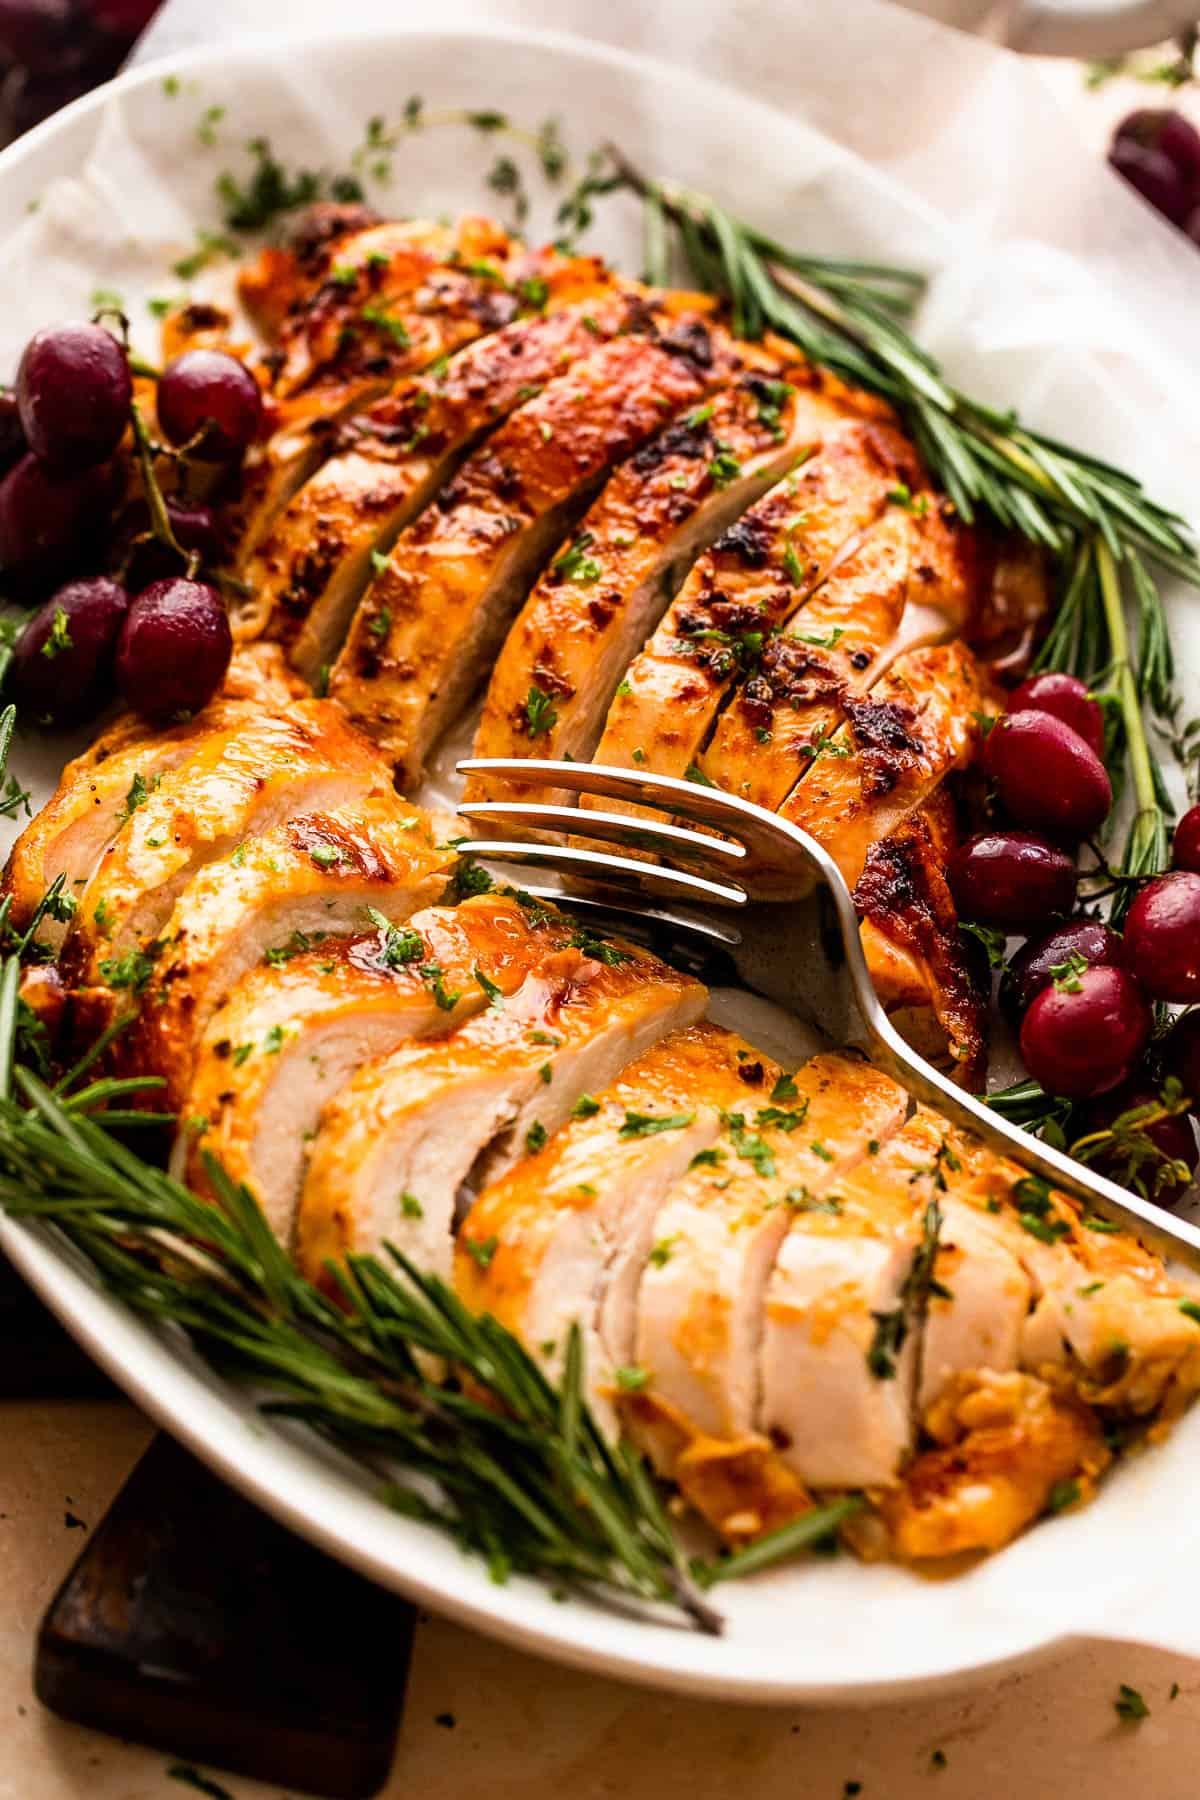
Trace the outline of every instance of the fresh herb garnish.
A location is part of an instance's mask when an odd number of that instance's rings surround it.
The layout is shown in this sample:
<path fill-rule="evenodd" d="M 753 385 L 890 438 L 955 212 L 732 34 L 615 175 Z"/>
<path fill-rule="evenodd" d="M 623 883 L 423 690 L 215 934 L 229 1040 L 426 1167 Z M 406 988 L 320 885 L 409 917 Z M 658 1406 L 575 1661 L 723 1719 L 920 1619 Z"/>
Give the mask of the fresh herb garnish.
<path fill-rule="evenodd" d="M 524 712 L 528 736 L 532 739 L 549 733 L 557 722 L 558 714 L 552 698 L 536 685 L 532 684 L 528 691 Z"/>
<path fill-rule="evenodd" d="M 603 572 L 600 562 L 587 554 L 594 541 L 592 532 L 584 531 L 577 536 L 569 547 L 552 562 L 552 572 L 562 580 L 588 585 L 598 582 Z"/>
<path fill-rule="evenodd" d="M 664 1115 L 653 1115 L 628 1109 L 618 1135 L 621 1140 L 628 1140 L 642 1138 L 670 1131 L 685 1129 L 693 1123 L 695 1118 L 695 1112 Z"/>

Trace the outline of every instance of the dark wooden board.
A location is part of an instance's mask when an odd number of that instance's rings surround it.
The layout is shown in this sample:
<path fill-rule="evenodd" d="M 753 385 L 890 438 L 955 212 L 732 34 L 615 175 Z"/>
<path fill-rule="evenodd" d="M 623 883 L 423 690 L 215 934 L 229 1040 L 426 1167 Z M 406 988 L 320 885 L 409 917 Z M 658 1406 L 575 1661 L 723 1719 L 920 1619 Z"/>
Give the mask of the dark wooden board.
<path fill-rule="evenodd" d="M 160 1748 L 176 1759 L 238 1773 L 334 1800 L 366 1800 L 387 1779 L 402 1707 L 415 1616 L 408 1604 L 332 1561 L 237 1496 L 165 1434 L 159 1434 L 85 1547 L 44 1617 L 37 1643 L 35 1688 L 43 1703 L 65 1718 Z"/>

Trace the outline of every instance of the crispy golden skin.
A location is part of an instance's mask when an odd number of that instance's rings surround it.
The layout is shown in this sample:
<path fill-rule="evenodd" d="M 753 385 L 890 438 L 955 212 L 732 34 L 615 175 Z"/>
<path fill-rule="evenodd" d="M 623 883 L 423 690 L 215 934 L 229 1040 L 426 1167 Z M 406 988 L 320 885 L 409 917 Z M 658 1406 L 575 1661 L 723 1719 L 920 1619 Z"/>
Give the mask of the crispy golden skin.
<path fill-rule="evenodd" d="M 493 673 L 475 745 L 476 756 L 592 757 L 603 731 L 605 715 L 628 664 L 654 630 L 696 556 L 798 459 L 814 451 L 823 432 L 837 420 L 877 404 L 802 362 L 785 356 L 743 373 L 725 390 L 656 437 L 617 471 L 579 526 L 588 537 L 586 562 L 572 576 L 552 567 L 543 573 L 506 641 Z M 475 777 L 468 787 L 470 799 L 501 797 L 504 784 Z M 551 801 L 566 798 L 558 790 L 522 787 L 522 799 Z M 529 705 L 531 691 L 549 703 L 531 716 Z"/>
<path fill-rule="evenodd" d="M 475 341 L 427 373 L 403 377 L 379 402 L 348 420 L 332 443 L 330 459 L 301 487 L 242 569 L 253 598 L 240 614 L 242 630 L 259 629 L 288 646 L 294 660 L 310 679 L 335 657 L 355 602 L 371 576 L 371 555 L 389 549 L 399 531 L 428 503 L 470 445 L 553 375 L 624 325 L 636 291 L 625 292 L 598 258 L 546 258 L 544 308 Z"/>
<path fill-rule="evenodd" d="M 386 569 L 369 589 L 333 675 L 329 691 L 394 761 L 401 790 L 411 790 L 436 739 L 466 703 L 497 650 L 531 581 L 613 465 L 651 436 L 662 422 L 735 374 L 742 356 L 730 339 L 699 316 L 684 314 L 669 330 L 617 338 L 579 361 L 519 409 L 466 463 L 433 506 L 399 537 Z M 568 567 L 586 553 L 585 545 L 563 547 Z"/>

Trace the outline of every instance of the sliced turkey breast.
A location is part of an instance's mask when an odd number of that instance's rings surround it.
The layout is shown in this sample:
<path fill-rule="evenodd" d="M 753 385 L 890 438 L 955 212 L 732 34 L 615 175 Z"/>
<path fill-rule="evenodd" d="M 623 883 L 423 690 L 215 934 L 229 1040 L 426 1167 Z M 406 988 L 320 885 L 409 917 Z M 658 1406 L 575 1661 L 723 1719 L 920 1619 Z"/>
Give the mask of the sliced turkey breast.
<path fill-rule="evenodd" d="M 524 302 L 511 280 L 538 279 L 543 258 L 517 256 L 518 248 L 499 228 L 467 220 L 449 240 L 402 244 L 393 250 L 370 247 L 386 239 L 387 226 L 350 240 L 311 300 L 297 314 L 272 357 L 276 368 L 273 396 L 277 428 L 257 457 L 247 464 L 236 519 L 241 569 L 286 503 L 322 459 L 337 422 L 383 394 L 401 375 L 421 369 L 476 337 L 509 323 Z M 234 613 L 235 630 L 241 631 L 240 614 Z"/>
<path fill-rule="evenodd" d="M 636 1291 L 656 1234 L 655 1218 L 667 1192 L 697 1154 L 717 1142 L 724 1113 L 765 1100 L 779 1071 L 736 1035 L 705 1022 L 668 1037 L 637 1060 L 551 1137 L 548 1144 L 480 1194 L 459 1235 L 455 1261 L 455 1286 L 473 1310 L 493 1312 L 553 1374 L 561 1369 L 569 1327 L 578 1322 L 584 1341 L 586 1395 L 609 1431 L 617 1430 L 613 1398 L 633 1349 Z"/>
<path fill-rule="evenodd" d="M 497 1178 L 567 1119 L 581 1095 L 606 1086 L 623 1066 L 673 1029 L 694 1023 L 705 1009 L 706 989 L 642 951 L 596 940 L 603 962 L 577 946 L 554 951 L 534 968 L 512 998 L 496 995 L 492 1005 L 437 1043 L 410 1043 L 364 1067 L 324 1110 L 310 1157 L 297 1223 L 297 1257 L 303 1271 L 316 1280 L 327 1260 L 356 1252 L 380 1253 L 387 1242 L 397 1244 L 419 1267 L 450 1276 L 456 1199 L 468 1176 L 476 1186 Z"/>
<path fill-rule="evenodd" d="M 368 591 L 334 672 L 330 691 L 396 763 L 400 788 L 411 790 L 435 741 L 463 707 L 497 651 L 514 613 L 541 565 L 579 516 L 613 464 L 637 448 L 673 413 L 697 402 L 736 373 L 742 356 L 727 334 L 686 313 L 668 330 L 618 338 L 578 361 L 518 410 L 465 464 L 432 507 L 399 537 L 387 568 Z M 587 546 L 577 539 L 560 550 L 556 564 L 567 574 L 587 564 Z"/>
<path fill-rule="evenodd" d="M 759 1430 L 761 1393 L 760 1364 L 767 1282 L 795 1210 L 835 1211 L 840 1203 L 830 1195 L 845 1174 L 867 1155 L 868 1140 L 884 1141 L 904 1120 L 908 1098 L 897 1084 L 857 1059 L 821 1054 L 778 1084 L 779 1098 L 757 1109 L 727 1114 L 721 1138 L 671 1190 L 656 1222 L 656 1237 L 640 1285 L 634 1363 L 647 1374 L 647 1385 L 637 1393 L 635 1419 L 645 1419 L 647 1399 L 692 1438 L 736 1439 Z M 661 1455 L 662 1437 L 648 1439 L 663 1474 L 676 1473 L 676 1432 L 667 1434 L 668 1457 Z"/>
<path fill-rule="evenodd" d="M 213 1154 L 233 1181 L 248 1183 L 280 1241 L 290 1244 L 308 1149 L 324 1106 L 362 1064 L 412 1037 L 444 1032 L 486 1006 L 492 988 L 511 995 L 550 947 L 567 945 L 574 928 L 559 916 L 491 895 L 416 914 L 404 925 L 303 953 L 280 967 L 255 967 L 212 1017 L 198 1051 L 171 1166 L 199 1191 L 208 1191 L 203 1155 Z"/>
<path fill-rule="evenodd" d="M 954 799 L 943 785 L 870 849 L 854 892 L 864 952 L 876 991 L 904 1036 L 926 1058 L 952 1071 L 959 1082 L 976 1092 L 983 1088 L 987 1066 L 988 993 L 975 981 L 945 874 L 958 843 Z"/>
<path fill-rule="evenodd" d="M 617 471 L 581 524 L 587 555 L 565 570 L 555 565 L 543 574 L 509 634 L 492 676 L 476 740 L 474 755 L 590 759 L 599 741 L 608 707 L 630 661 L 654 630 L 697 555 L 799 459 L 812 454 L 823 431 L 838 420 L 873 403 L 794 357 L 741 374 L 733 384 L 656 437 Z M 469 800 L 504 797 L 506 784 L 476 776 L 467 784 Z M 562 802 L 564 791 L 521 786 L 521 799 Z"/>
<path fill-rule="evenodd" d="M 939 787 L 951 772 L 966 768 L 978 756 L 987 719 L 996 711 L 990 684 L 969 651 L 958 642 L 908 653 L 897 660 L 863 700 L 846 699 L 847 724 L 813 756 L 806 772 L 776 811 L 814 835 L 833 856 L 851 887 L 859 880 L 869 851 Z"/>
<path fill-rule="evenodd" d="M 337 708 L 324 701 L 297 702 L 285 718 L 264 714 L 209 733 L 195 745 L 194 753 L 144 793 L 103 853 L 83 893 L 62 950 L 63 975 L 78 987 L 93 985 L 140 990 L 149 974 L 163 928 L 182 890 L 202 866 L 235 850 L 240 841 L 301 812 L 334 809 L 389 792 L 386 773 L 370 746 L 348 727 Z"/>
<path fill-rule="evenodd" d="M 842 549 L 883 511 L 897 482 L 919 479 L 912 449 L 897 431 L 884 424 L 847 421 L 825 431 L 813 456 L 749 510 L 699 559 L 645 649 L 635 658 L 615 695 L 594 760 L 681 777 L 694 770 L 724 699 L 757 662 L 769 637 L 804 607 Z"/>
<path fill-rule="evenodd" d="M 803 1483 L 814 1488 L 886 1486 L 896 1481 L 914 1441 L 913 1405 L 922 1325 L 938 1238 L 935 1183 L 938 1132 L 921 1114 L 875 1149 L 865 1142 L 866 1158 L 836 1185 L 837 1210 L 797 1207 L 767 1286 L 762 1364 L 762 1426 L 785 1464 Z"/>
<path fill-rule="evenodd" d="M 138 1018 L 119 1043 L 123 1063 L 166 1078 L 167 1086 L 154 1100 L 168 1111 L 180 1104 L 191 1074 L 194 1049 L 211 1016 L 241 977 L 259 964 L 278 968 L 298 955 L 367 929 L 372 920 L 396 924 L 442 897 L 457 857 L 447 842 L 451 819 L 423 813 L 390 796 L 333 811 L 304 813 L 240 843 L 235 850 L 203 867 L 183 888 L 161 932 L 162 948 L 145 988 Z"/>
<path fill-rule="evenodd" d="M 597 259 L 580 257 L 549 264 L 544 278 L 545 310 L 477 340 L 427 373 L 402 380 L 382 399 L 341 427 L 334 453 L 298 491 L 242 569 L 252 597 L 242 611 L 243 629 L 257 628 L 288 645 L 290 655 L 311 681 L 336 656 L 356 602 L 372 576 L 372 560 L 389 550 L 400 530 L 426 506 L 474 442 L 574 359 L 620 329 L 636 299 L 632 289 L 623 297 L 613 275 Z"/>
<path fill-rule="evenodd" d="M 346 242 L 385 223 L 374 210 L 360 203 L 317 202 L 292 217 L 281 242 L 269 244 L 240 268 L 237 281 L 237 298 L 261 339 L 269 345 L 277 345 L 314 297 Z M 403 243 L 447 243 L 448 227 L 430 221 L 403 220 L 392 222 L 385 240 L 375 239 L 375 251 L 382 254 Z"/>

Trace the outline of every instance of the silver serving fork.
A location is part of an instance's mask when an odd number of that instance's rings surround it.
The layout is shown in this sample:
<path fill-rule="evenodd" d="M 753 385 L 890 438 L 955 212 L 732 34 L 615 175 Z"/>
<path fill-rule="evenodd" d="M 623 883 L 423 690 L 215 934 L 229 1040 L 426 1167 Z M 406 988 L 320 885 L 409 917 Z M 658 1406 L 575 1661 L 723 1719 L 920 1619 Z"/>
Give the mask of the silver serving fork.
<path fill-rule="evenodd" d="M 1020 1129 L 917 1055 L 893 1027 L 875 994 L 861 946 L 858 920 L 849 888 L 833 860 L 817 841 L 796 826 L 736 796 L 685 780 L 599 764 L 511 759 L 471 759 L 458 764 L 459 772 L 501 778 L 508 784 L 533 783 L 655 810 L 657 817 L 510 800 L 466 803 L 458 810 L 482 835 L 461 842 L 462 853 L 492 860 L 513 860 L 588 882 L 587 893 L 540 891 L 563 904 L 662 928 L 673 934 L 729 953 L 744 984 L 813 1022 L 833 1044 L 857 1046 L 910 1093 L 1035 1175 L 1079 1199 L 1098 1214 L 1135 1232 L 1147 1245 L 1200 1271 L 1200 1228 L 1157 1207 Z M 653 862 L 578 845 L 580 837 L 634 848 L 660 859 Z M 521 831 L 571 835 L 572 843 L 513 837 Z"/>

